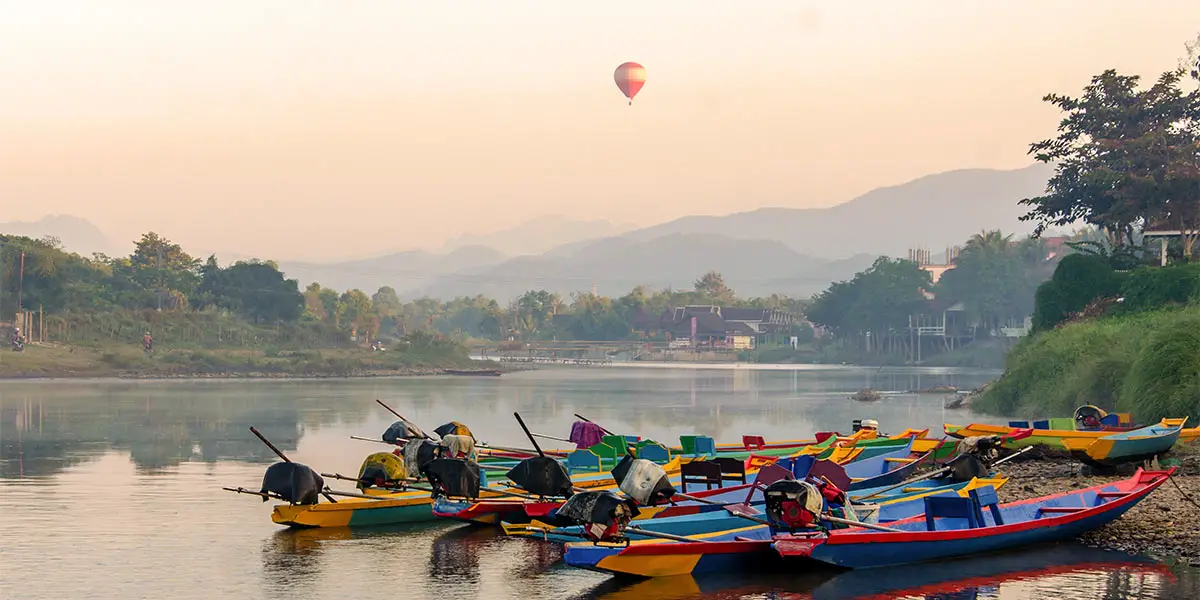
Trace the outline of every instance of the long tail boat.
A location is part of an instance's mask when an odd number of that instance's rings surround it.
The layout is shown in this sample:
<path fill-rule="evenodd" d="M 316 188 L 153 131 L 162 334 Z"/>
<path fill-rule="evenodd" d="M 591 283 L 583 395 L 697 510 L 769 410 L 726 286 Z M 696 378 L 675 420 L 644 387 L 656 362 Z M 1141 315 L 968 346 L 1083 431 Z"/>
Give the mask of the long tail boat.
<path fill-rule="evenodd" d="M 1139 471 L 1127 480 L 1001 505 L 993 504 L 982 505 L 973 498 L 957 500 L 971 504 L 966 513 L 970 518 L 939 517 L 939 511 L 928 508 L 923 516 L 888 523 L 888 527 L 898 531 L 880 531 L 859 527 L 804 534 L 776 533 L 767 525 L 753 525 L 694 537 L 693 541 L 635 540 L 620 545 L 579 541 L 565 545 L 564 561 L 571 566 L 615 574 L 657 577 L 745 568 L 781 557 L 814 560 L 843 568 L 879 567 L 951 558 L 1036 543 L 1071 538 L 1114 521 L 1164 483 L 1176 471 Z"/>
<path fill-rule="evenodd" d="M 1149 459 L 1168 451 L 1175 445 L 1187 420 L 1186 416 L 1182 419 L 1164 419 L 1158 424 L 1134 430 L 1118 432 L 1096 439 L 1085 439 L 1069 438 L 1063 440 L 1063 444 L 1076 458 L 1093 465 L 1106 467 Z"/>
<path fill-rule="evenodd" d="M 1111 431 L 1096 430 L 1028 429 L 1008 426 L 976 423 L 964 426 L 945 424 L 944 429 L 946 434 L 960 439 L 975 436 L 1007 436 L 1004 444 L 1006 448 L 1017 449 L 1028 446 L 1042 445 L 1069 450 L 1063 440 L 1096 440 L 1115 434 Z M 1200 437 L 1200 427 L 1182 428 L 1176 443 L 1189 443 Z M 1012 436 L 1027 430 L 1030 434 L 1024 437 Z M 1167 422 L 1176 421 L 1168 418 Z"/>
<path fill-rule="evenodd" d="M 999 550 L 1012 547 L 1071 538 L 1114 521 L 1164 483 L 1175 472 L 1173 468 L 1167 471 L 1138 471 L 1127 480 L 1010 503 L 981 505 L 966 498 L 963 503 L 972 507 L 967 518 L 943 517 L 929 507 L 923 516 L 890 523 L 889 527 L 901 530 L 896 532 L 883 532 L 860 528 L 837 530 L 814 536 L 789 535 L 775 538 L 775 550 L 785 557 L 805 557 L 840 567 L 857 569 L 889 566 L 937 560 Z"/>
<path fill-rule="evenodd" d="M 966 482 L 945 484 L 926 488 L 914 488 L 910 492 L 893 496 L 871 505 L 857 515 L 859 519 L 869 523 L 887 523 L 923 514 L 924 498 L 931 496 L 946 496 L 968 498 L 970 491 L 986 486 L 1001 487 L 1008 481 L 1005 477 L 983 479 L 976 478 Z M 750 524 L 745 518 L 728 510 L 717 509 L 694 514 L 634 520 L 640 530 L 683 536 L 693 536 L 742 528 Z M 554 542 L 565 543 L 578 541 L 583 535 L 583 526 L 554 527 L 542 522 L 535 521 L 527 525 L 505 524 L 506 533 L 519 536 L 523 535 Z M 746 505 L 761 509 L 765 501 L 760 490 Z M 627 535 L 630 540 L 651 539 L 648 535 L 635 532 Z"/>

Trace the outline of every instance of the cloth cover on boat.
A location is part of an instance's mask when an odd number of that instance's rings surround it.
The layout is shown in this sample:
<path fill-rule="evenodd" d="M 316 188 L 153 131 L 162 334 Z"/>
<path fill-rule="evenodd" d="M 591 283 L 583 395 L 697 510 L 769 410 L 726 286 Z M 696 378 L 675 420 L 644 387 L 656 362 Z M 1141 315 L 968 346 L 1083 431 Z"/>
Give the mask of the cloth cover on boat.
<path fill-rule="evenodd" d="M 456 421 L 452 421 L 435 429 L 434 432 L 440 437 L 444 437 L 450 435 L 455 435 L 468 436 L 474 439 L 473 433 L 471 431 L 466 425 Z"/>
<path fill-rule="evenodd" d="M 423 440 L 413 440 L 406 444 L 404 450 L 404 459 L 406 471 L 410 476 L 415 478 L 425 474 L 424 467 L 437 458 L 439 446 L 438 444 L 429 440 L 421 439 Z"/>
<path fill-rule="evenodd" d="M 586 449 L 601 443 L 604 435 L 602 428 L 597 424 L 585 421 L 577 421 L 572 424 L 570 435 L 567 439 L 576 444 L 577 449 Z"/>
<path fill-rule="evenodd" d="M 391 453 L 380 452 L 369 455 L 364 461 L 359 471 L 357 488 L 364 489 L 374 486 L 376 481 L 391 482 L 399 482 L 407 478 L 407 470 L 403 459 Z"/>
<path fill-rule="evenodd" d="M 627 516 L 634 519 L 639 513 L 638 508 L 630 502 L 609 491 L 600 490 L 580 492 L 572 496 L 560 507 L 555 512 L 555 517 L 560 523 L 564 522 L 574 524 L 607 523 L 618 517 Z"/>
<path fill-rule="evenodd" d="M 573 492 L 573 485 L 569 475 L 562 463 L 551 457 L 540 456 L 524 459 L 507 472 L 507 477 L 522 489 L 539 496 L 571 497 Z"/>
<path fill-rule="evenodd" d="M 383 434 L 382 439 L 390 443 L 396 444 L 403 440 L 414 439 L 421 439 L 425 437 L 422 431 L 413 424 L 405 420 L 401 419 L 391 424 Z"/>
<path fill-rule="evenodd" d="M 950 478 L 955 482 L 968 482 L 975 478 L 986 478 L 990 475 L 988 467 L 974 454 L 967 453 L 959 455 L 949 463 L 950 473 Z"/>
<path fill-rule="evenodd" d="M 627 456 L 612 470 L 613 478 L 619 482 L 619 489 L 636 502 L 643 505 L 651 505 L 660 500 L 668 499 L 676 493 L 665 471 L 660 465 L 645 459 L 637 459 Z"/>
<path fill-rule="evenodd" d="M 288 462 L 281 462 L 270 465 L 264 475 L 260 492 L 265 493 L 274 493 L 278 494 L 291 504 L 302 505 L 318 504 L 319 494 L 324 487 L 323 478 L 309 467 L 300 463 Z M 264 503 L 268 498 L 263 497 Z"/>
<path fill-rule="evenodd" d="M 461 458 L 474 461 L 478 459 L 475 448 L 475 440 L 467 435 L 448 434 L 441 437 L 441 444 L 445 451 L 444 456 L 451 458 Z"/>
<path fill-rule="evenodd" d="M 438 458 L 429 463 L 425 467 L 425 472 L 435 490 L 434 495 L 442 495 L 473 499 L 478 498 L 481 480 L 480 467 L 474 462 L 460 459 Z"/>

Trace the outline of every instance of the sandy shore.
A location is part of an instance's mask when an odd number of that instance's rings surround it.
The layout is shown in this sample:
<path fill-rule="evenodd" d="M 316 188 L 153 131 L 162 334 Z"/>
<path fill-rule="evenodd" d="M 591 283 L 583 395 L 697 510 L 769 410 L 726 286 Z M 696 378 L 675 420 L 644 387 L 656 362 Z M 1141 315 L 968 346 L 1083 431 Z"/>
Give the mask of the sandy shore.
<path fill-rule="evenodd" d="M 1200 505 L 1200 449 L 1189 448 L 1163 457 L 1163 462 L 1169 464 L 1179 461 L 1180 467 L 1175 476 L 1115 522 L 1081 537 L 1081 541 L 1092 546 L 1150 556 L 1168 562 L 1200 566 Z M 1125 479 L 1136 469 L 1137 465 L 1125 465 L 1116 476 L 1088 476 L 1079 461 L 1050 454 L 1027 460 L 1016 459 L 1001 467 L 1003 474 L 1012 478 L 1000 491 L 1001 500 L 1007 502 Z"/>

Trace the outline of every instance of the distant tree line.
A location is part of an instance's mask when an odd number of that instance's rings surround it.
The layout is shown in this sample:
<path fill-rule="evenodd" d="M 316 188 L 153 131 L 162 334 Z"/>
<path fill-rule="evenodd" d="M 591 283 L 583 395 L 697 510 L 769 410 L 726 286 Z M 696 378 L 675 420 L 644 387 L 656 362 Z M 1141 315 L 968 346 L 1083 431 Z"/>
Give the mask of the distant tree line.
<path fill-rule="evenodd" d="M 972 337 L 989 337 L 1006 324 L 1020 322 L 1033 313 L 1035 291 L 1040 284 L 1051 276 L 1055 262 L 1042 240 L 1031 238 L 1015 240 L 999 231 L 984 231 L 968 239 L 954 260 L 954 267 L 944 272 L 935 285 L 932 274 L 914 261 L 881 257 L 869 268 L 848 281 L 835 283 L 814 298 L 807 311 L 808 320 L 828 330 L 835 340 L 886 352 L 912 343 L 912 327 L 935 323 L 944 325 L 942 314 L 953 307 L 963 318 L 963 325 L 969 328 Z"/>
<path fill-rule="evenodd" d="M 537 340 L 542 339 L 621 340 L 635 337 L 633 319 L 638 315 L 659 314 L 671 307 L 693 304 L 772 308 L 803 314 L 804 300 L 779 295 L 747 299 L 738 298 L 719 273 L 706 273 L 691 290 L 652 290 L 643 286 L 615 298 L 583 292 L 565 298 L 544 290 L 531 290 L 505 305 L 486 296 L 461 297 L 446 301 L 429 298 L 401 301 L 395 289 L 384 286 L 371 295 L 357 289 L 338 291 L 313 282 L 302 291 L 295 279 L 287 279 L 274 261 L 244 260 L 222 267 L 213 255 L 202 261 L 187 253 L 180 245 L 152 232 L 144 234 L 128 257 L 111 257 L 99 254 L 87 257 L 64 251 L 57 239 L 0 235 L 0 314 L 7 320 L 16 312 L 18 299 L 25 310 L 41 310 L 50 314 L 81 314 L 147 310 L 177 312 L 220 311 L 259 325 L 295 323 L 321 325 L 364 341 L 380 337 L 445 336 L 464 338 Z M 556 322 L 555 315 L 574 315 L 568 323 Z"/>

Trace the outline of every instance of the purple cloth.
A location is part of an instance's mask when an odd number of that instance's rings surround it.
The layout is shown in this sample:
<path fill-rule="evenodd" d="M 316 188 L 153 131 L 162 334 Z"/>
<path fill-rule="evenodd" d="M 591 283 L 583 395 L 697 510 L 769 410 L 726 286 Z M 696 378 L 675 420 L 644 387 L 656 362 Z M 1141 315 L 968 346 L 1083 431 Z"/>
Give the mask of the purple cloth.
<path fill-rule="evenodd" d="M 577 449 L 589 448 L 597 444 L 601 443 L 603 435 L 602 429 L 594 423 L 582 421 L 577 421 L 573 423 L 569 439 L 576 444 Z"/>

